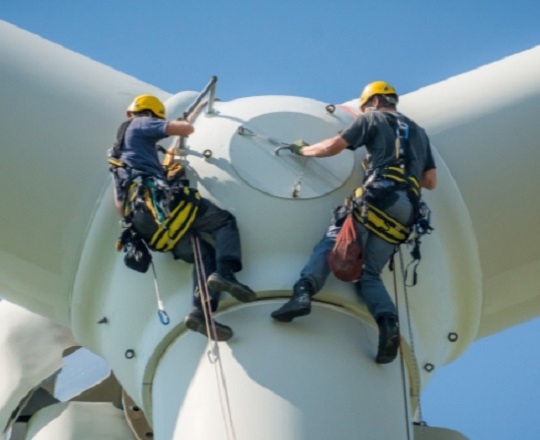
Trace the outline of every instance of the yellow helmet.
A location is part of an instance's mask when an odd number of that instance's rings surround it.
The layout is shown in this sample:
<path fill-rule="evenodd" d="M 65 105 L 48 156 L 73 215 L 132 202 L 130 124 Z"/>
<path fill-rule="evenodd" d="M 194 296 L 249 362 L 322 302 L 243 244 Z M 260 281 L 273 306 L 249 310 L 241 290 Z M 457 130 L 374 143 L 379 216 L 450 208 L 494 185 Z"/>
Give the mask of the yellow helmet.
<path fill-rule="evenodd" d="M 156 97 L 152 95 L 144 94 L 146 95 L 140 95 L 136 97 L 126 110 L 128 112 L 139 112 L 145 110 L 150 110 L 156 116 L 159 118 L 166 119 L 166 113 L 164 104 Z"/>
<path fill-rule="evenodd" d="M 365 87 L 360 96 L 360 107 L 364 106 L 373 96 L 378 95 L 397 95 L 395 89 L 389 84 L 385 82 L 381 81 L 375 81 L 365 86 Z"/>

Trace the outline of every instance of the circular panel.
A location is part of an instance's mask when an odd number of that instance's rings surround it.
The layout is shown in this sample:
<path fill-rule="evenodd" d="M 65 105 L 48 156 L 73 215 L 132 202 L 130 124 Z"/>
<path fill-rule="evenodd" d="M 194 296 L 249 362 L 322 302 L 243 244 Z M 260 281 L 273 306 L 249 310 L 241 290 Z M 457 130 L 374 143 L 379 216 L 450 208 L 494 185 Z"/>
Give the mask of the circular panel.
<path fill-rule="evenodd" d="M 240 177 L 252 187 L 275 197 L 307 199 L 322 196 L 340 187 L 351 175 L 354 165 L 354 155 L 352 151 L 346 150 L 336 156 L 325 158 L 307 158 L 295 155 L 288 150 L 282 150 L 276 155 L 276 148 L 302 139 L 311 144 L 336 135 L 342 127 L 315 116 L 297 112 L 274 112 L 255 117 L 240 125 L 237 133 L 232 136 L 230 147 L 231 163 Z"/>

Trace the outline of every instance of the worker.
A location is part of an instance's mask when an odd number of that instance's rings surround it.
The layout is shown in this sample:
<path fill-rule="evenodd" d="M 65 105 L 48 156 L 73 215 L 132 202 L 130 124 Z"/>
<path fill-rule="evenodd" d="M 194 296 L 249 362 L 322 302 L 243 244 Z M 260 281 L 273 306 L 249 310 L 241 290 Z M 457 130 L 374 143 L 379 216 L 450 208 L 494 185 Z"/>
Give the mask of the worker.
<path fill-rule="evenodd" d="M 187 120 L 166 120 L 165 105 L 156 97 L 148 94 L 137 96 L 126 110 L 128 119 L 119 129 L 116 142 L 111 150 L 109 162 L 116 165 L 112 167 L 115 183 L 115 203 L 118 211 L 137 238 L 141 237 L 151 250 L 171 251 L 175 259 L 180 259 L 189 263 L 195 263 L 195 256 L 200 254 L 201 264 L 194 269 L 193 309 L 185 319 L 185 327 L 210 337 L 214 337 L 213 330 L 209 336 L 207 329 L 212 327 L 205 319 L 201 294 L 207 290 L 210 297 L 210 308 L 213 313 L 218 308 L 220 292 L 227 292 L 241 302 L 253 302 L 257 295 L 248 287 L 237 280 L 234 274 L 242 269 L 240 236 L 235 217 L 228 211 L 220 208 L 209 200 L 202 198 L 196 190 L 186 186 L 185 179 L 182 185 L 173 187 L 172 182 L 159 158 L 158 149 L 165 150 L 156 143 L 167 136 L 187 137 L 195 131 L 193 125 Z M 232 328 L 214 321 L 216 339 L 222 341 L 230 339 L 233 335 Z M 150 187 L 154 205 L 150 210 L 146 205 L 153 205 L 147 201 L 137 204 L 137 195 Z M 203 238 L 210 235 L 213 245 Z M 202 273 L 206 278 L 199 285 Z M 155 220 L 161 212 L 162 219 Z"/>
<path fill-rule="evenodd" d="M 381 279 L 381 271 L 396 250 L 396 239 L 385 235 L 387 229 L 378 230 L 370 221 L 372 215 L 387 216 L 403 228 L 410 228 L 418 217 L 420 201 L 420 187 L 430 190 L 435 189 L 437 182 L 436 168 L 429 139 L 425 131 L 412 120 L 397 111 L 398 95 L 392 86 L 381 80 L 366 85 L 361 94 L 359 103 L 361 112 L 355 121 L 338 135 L 309 146 L 305 141 L 298 141 L 290 145 L 291 152 L 306 157 L 327 157 L 336 155 L 345 149 L 355 150 L 365 145 L 367 153 L 363 164 L 365 171 L 363 185 L 353 198 L 355 226 L 363 248 L 364 258 L 363 273 L 359 281 L 355 282 L 355 289 L 377 323 L 379 331 L 378 350 L 375 361 L 380 364 L 392 362 L 396 357 L 399 346 L 399 323 L 396 308 Z M 330 272 L 327 256 L 332 249 L 347 212 L 345 204 L 336 209 L 330 226 L 322 239 L 315 247 L 308 262 L 301 272 L 300 277 L 294 286 L 291 299 L 270 315 L 278 321 L 288 322 L 297 317 L 308 315 L 311 310 L 311 298 L 321 290 Z"/>

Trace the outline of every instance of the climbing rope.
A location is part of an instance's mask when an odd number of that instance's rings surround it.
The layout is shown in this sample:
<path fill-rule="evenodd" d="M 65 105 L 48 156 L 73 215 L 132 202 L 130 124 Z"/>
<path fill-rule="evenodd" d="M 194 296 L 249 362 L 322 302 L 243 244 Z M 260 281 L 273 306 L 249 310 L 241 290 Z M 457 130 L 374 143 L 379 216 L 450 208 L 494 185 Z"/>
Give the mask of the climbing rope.
<path fill-rule="evenodd" d="M 400 326 L 398 326 L 398 334 L 400 341 L 399 347 L 400 369 L 402 385 L 403 400 L 405 412 L 405 423 L 407 435 L 407 439 L 410 440 L 412 439 L 410 429 L 411 427 L 409 422 L 410 418 L 407 402 L 407 394 L 405 368 L 405 362 L 402 348 L 401 339 L 401 333 Z M 394 255 L 392 255 L 390 263 L 390 268 L 393 272 L 394 290 L 394 296 L 398 318 L 398 324 L 401 320 L 399 317 L 399 306 L 397 284 L 395 267 L 394 262 Z"/>
<path fill-rule="evenodd" d="M 195 265 L 197 276 L 199 292 L 201 296 L 201 303 L 205 320 L 207 334 L 212 336 L 209 340 L 210 350 L 207 352 L 210 363 L 214 365 L 214 370 L 218 387 L 218 391 L 222 416 L 227 435 L 227 439 L 236 440 L 236 436 L 234 426 L 230 402 L 223 367 L 220 356 L 219 347 L 217 340 L 217 332 L 214 321 L 212 317 L 211 304 L 211 300 L 206 281 L 207 277 L 204 268 L 201 251 L 199 237 L 191 235 L 191 241 L 195 259 Z"/>
<path fill-rule="evenodd" d="M 405 303 L 405 307 L 408 329 L 409 343 L 413 366 L 414 380 L 416 384 L 413 396 L 417 398 L 417 414 L 420 425 L 424 425 L 422 411 L 420 392 L 420 372 L 416 355 L 414 338 L 410 313 L 410 309 L 406 278 L 406 268 L 404 263 L 403 254 L 400 246 L 398 248 L 402 281 Z M 406 399 L 405 376 L 404 362 L 402 349 L 400 351 L 400 355 L 402 372 L 404 399 Z M 394 275 L 394 289 L 396 305 L 399 311 L 398 302 L 397 289 L 396 272 L 394 267 L 393 271 Z M 422 430 L 420 439 L 423 438 L 423 432 Z M 408 428 L 409 430 L 409 425 L 407 422 Z"/>
<path fill-rule="evenodd" d="M 400 260 L 400 265 L 403 283 L 404 294 L 405 302 L 409 335 L 409 343 L 411 350 L 411 354 L 413 359 L 413 363 L 415 378 L 417 384 L 416 395 L 418 402 L 418 419 L 422 422 L 423 420 L 421 404 L 420 393 L 419 391 L 420 387 L 420 373 L 416 356 L 415 345 L 410 314 L 410 310 L 407 286 L 406 282 L 405 273 L 405 267 L 402 253 L 400 248 L 399 252 Z"/>

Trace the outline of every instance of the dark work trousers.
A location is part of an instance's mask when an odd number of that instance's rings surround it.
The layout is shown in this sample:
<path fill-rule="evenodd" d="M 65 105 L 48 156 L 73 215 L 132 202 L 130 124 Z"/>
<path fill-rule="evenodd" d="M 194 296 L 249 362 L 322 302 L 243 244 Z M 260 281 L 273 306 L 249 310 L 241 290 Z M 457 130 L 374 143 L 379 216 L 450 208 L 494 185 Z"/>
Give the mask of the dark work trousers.
<path fill-rule="evenodd" d="M 242 269 L 240 237 L 235 217 L 229 212 L 218 207 L 207 199 L 201 199 L 198 213 L 187 234 L 181 238 L 172 251 L 175 258 L 194 264 L 194 254 L 191 237 L 196 235 L 199 239 L 204 272 L 206 278 L 215 271 L 222 276 L 232 272 L 237 272 Z M 196 266 L 194 266 L 194 294 L 193 301 L 194 307 L 200 310 L 201 306 Z M 211 299 L 212 311 L 216 310 L 219 300 L 219 292 L 209 291 Z"/>
<path fill-rule="evenodd" d="M 201 198 L 196 217 L 186 234 L 181 238 L 172 251 L 174 258 L 183 260 L 191 264 L 195 263 L 191 237 L 195 236 L 199 237 L 200 248 L 205 277 L 216 271 L 221 276 L 242 270 L 240 237 L 235 217 L 229 212 L 218 207 L 207 199 Z M 138 176 L 150 177 L 136 170 L 125 168 L 118 168 L 114 175 L 115 191 L 118 203 L 123 203 L 128 182 Z M 136 229 L 144 239 L 149 240 L 155 232 L 156 228 L 154 220 L 143 217 L 143 221 L 136 225 Z M 194 294 L 193 303 L 196 308 L 200 310 L 201 306 L 196 267 L 194 265 Z M 219 300 L 219 293 L 210 291 L 212 310 L 216 310 Z M 155 176 L 162 179 L 164 176 Z M 146 217 L 152 217 L 149 213 Z"/>
<path fill-rule="evenodd" d="M 359 282 L 355 282 L 355 288 L 358 295 L 363 299 L 371 314 L 376 320 L 382 315 L 392 315 L 397 316 L 396 308 L 393 301 L 383 283 L 381 277 L 381 273 L 396 249 L 396 245 L 389 243 L 368 230 L 361 224 L 355 222 L 357 228 L 357 232 L 361 238 L 364 248 L 365 257 L 364 260 L 364 271 Z M 384 209 L 385 213 L 399 222 L 410 227 L 413 221 L 413 206 L 408 197 L 406 192 L 402 191 L 397 191 L 395 200 L 388 208 Z"/>
<path fill-rule="evenodd" d="M 387 242 L 366 229 L 363 225 L 355 221 L 355 224 L 359 238 L 363 244 L 364 250 L 364 270 L 361 280 L 355 283 L 355 291 L 365 303 L 369 311 L 375 320 L 383 314 L 397 315 L 396 308 L 381 279 L 381 273 L 397 246 Z M 327 255 L 332 250 L 337 236 L 341 228 L 342 221 L 334 217 L 332 223 L 323 237 L 313 250 L 309 260 L 302 270 L 299 278 L 309 280 L 316 294 L 322 289 L 327 278 L 330 273 L 330 268 L 327 261 Z M 398 191 L 392 204 L 383 210 L 390 216 L 399 222 L 408 225 L 412 222 L 413 214 L 413 207 L 405 192 Z"/>

